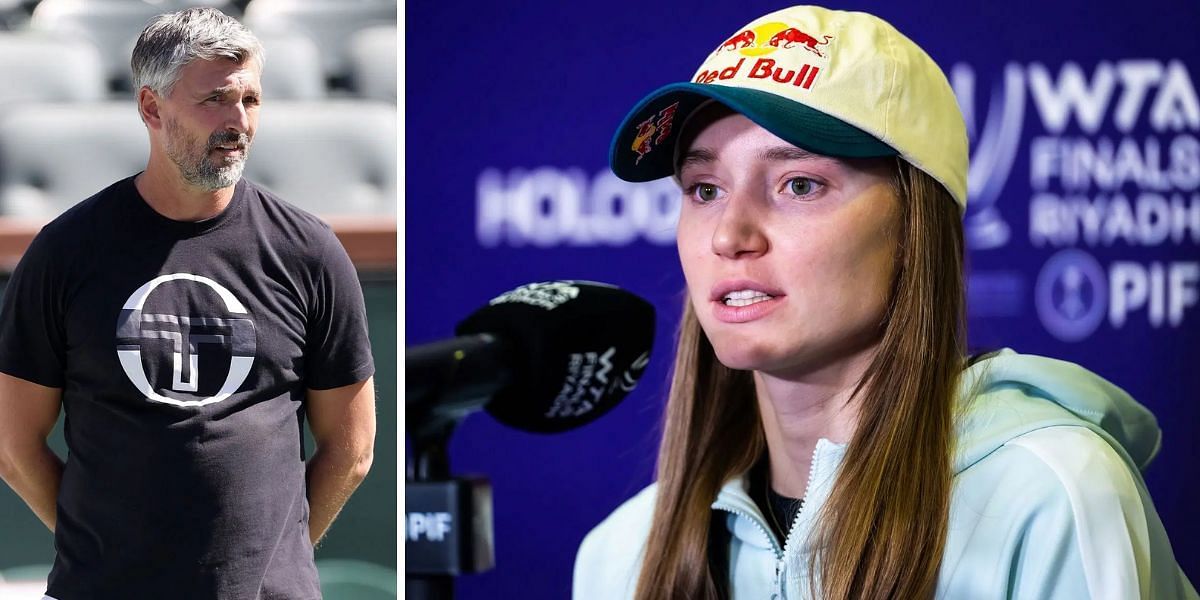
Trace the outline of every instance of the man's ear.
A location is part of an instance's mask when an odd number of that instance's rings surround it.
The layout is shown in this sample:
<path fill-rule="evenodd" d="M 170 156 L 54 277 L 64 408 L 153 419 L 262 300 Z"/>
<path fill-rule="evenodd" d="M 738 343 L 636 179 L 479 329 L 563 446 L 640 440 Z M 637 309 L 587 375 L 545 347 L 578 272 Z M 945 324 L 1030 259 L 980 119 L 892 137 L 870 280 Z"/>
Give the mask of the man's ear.
<path fill-rule="evenodd" d="M 151 129 L 158 129 L 162 127 L 162 119 L 160 113 L 160 97 L 152 90 L 147 86 L 142 86 L 138 92 L 137 97 L 138 109 L 144 123 Z"/>

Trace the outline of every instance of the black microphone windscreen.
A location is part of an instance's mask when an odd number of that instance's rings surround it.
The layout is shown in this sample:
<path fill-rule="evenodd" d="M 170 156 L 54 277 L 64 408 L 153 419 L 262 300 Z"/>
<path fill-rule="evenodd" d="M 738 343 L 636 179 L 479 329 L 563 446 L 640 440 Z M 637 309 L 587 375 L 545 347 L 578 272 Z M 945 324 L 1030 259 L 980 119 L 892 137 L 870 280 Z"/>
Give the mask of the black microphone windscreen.
<path fill-rule="evenodd" d="M 512 346 L 513 383 L 498 393 L 485 409 L 502 423 L 522 430 L 544 433 L 560 432 L 589 423 L 613 408 L 634 387 L 648 363 L 655 330 L 653 305 L 635 295 L 611 285 L 581 281 L 558 281 L 526 285 L 501 295 L 457 325 L 456 336 L 490 332 Z"/>

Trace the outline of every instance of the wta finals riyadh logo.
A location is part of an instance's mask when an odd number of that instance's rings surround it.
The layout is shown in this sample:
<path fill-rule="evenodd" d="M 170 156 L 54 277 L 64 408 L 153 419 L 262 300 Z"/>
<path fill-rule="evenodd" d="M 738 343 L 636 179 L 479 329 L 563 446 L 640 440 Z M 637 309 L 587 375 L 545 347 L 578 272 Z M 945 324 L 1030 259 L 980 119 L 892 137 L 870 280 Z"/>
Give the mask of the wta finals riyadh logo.
<path fill-rule="evenodd" d="M 176 273 L 155 278 L 138 288 L 127 300 L 120 313 L 117 324 L 117 353 L 122 368 L 131 382 L 147 400 L 184 407 L 199 407 L 225 400 L 238 390 L 247 378 L 254 360 L 256 345 L 255 328 L 244 305 L 228 290 L 211 279 L 186 273 Z M 152 292 L 161 285 L 170 282 L 182 282 L 201 285 L 216 293 L 227 315 L 200 316 L 144 313 L 143 309 Z M 230 355 L 228 372 L 221 387 L 214 395 L 192 399 L 200 389 L 199 351 L 202 345 L 215 345 L 225 349 Z M 172 374 L 169 391 L 151 382 L 143 361 L 143 353 L 153 353 L 169 351 Z"/>
<path fill-rule="evenodd" d="M 964 220 L 964 231 L 968 248 L 980 250 L 997 248 L 1006 244 L 1010 237 L 1010 227 L 1003 219 L 996 205 L 1010 173 L 1020 145 L 1025 104 L 1025 88 L 1024 73 L 1018 65 L 1009 64 L 1005 68 L 1001 85 L 992 90 L 985 118 L 981 128 L 978 122 L 975 99 L 976 81 L 974 71 L 968 65 L 956 64 L 951 69 L 950 80 L 964 118 L 972 148 L 968 178 L 969 199 Z"/>

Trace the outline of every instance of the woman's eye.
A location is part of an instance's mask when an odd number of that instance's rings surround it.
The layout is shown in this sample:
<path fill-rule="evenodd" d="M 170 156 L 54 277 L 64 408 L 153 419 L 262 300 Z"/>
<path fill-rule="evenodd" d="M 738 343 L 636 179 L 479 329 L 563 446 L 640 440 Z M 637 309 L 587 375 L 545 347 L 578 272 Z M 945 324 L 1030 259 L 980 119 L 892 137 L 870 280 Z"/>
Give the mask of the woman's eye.
<path fill-rule="evenodd" d="M 721 191 L 718 186 L 710 183 L 696 183 L 686 187 L 684 195 L 699 203 L 704 204 L 717 200 L 720 196 Z"/>
<path fill-rule="evenodd" d="M 804 196 L 813 193 L 816 189 L 818 184 L 811 179 L 804 177 L 797 177 L 790 180 L 788 189 L 790 193 L 799 196 Z"/>

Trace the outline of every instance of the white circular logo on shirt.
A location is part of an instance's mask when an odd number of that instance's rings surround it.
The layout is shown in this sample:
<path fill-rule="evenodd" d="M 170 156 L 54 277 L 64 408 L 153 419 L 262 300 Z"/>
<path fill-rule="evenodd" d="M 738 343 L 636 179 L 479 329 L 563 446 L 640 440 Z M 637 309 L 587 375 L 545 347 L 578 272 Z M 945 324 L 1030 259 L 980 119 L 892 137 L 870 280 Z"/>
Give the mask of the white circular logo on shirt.
<path fill-rule="evenodd" d="M 130 381 L 147 400 L 186 407 L 198 407 L 226 400 L 245 382 L 254 360 L 256 345 L 255 327 L 244 305 L 227 289 L 211 279 L 186 273 L 175 273 L 154 278 L 137 289 L 124 304 L 117 321 L 117 354 L 123 370 Z M 164 387 L 153 385 L 146 372 L 142 359 L 143 343 L 154 339 L 159 347 L 165 347 L 161 340 L 170 342 L 172 373 L 170 390 L 180 395 L 193 394 L 199 390 L 200 372 L 198 358 L 201 348 L 207 344 L 219 345 L 230 352 L 229 372 L 216 395 L 189 400 L 174 398 L 163 394 Z M 191 282 L 205 286 L 216 292 L 230 316 L 203 316 L 144 313 L 143 308 L 152 291 L 160 285 L 173 281 Z"/>

